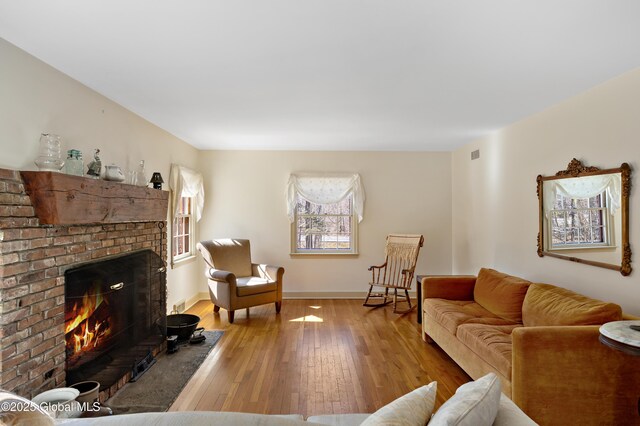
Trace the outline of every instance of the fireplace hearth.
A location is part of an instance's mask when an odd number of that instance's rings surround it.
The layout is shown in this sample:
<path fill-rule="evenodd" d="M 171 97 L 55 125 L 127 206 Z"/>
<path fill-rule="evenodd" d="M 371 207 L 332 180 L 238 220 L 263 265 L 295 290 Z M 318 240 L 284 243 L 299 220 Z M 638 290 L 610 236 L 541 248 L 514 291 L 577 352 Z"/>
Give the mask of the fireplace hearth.
<path fill-rule="evenodd" d="M 165 297 L 165 267 L 159 256 L 149 249 L 119 257 L 87 264 L 67 270 L 65 274 L 65 342 L 67 382 L 72 383 L 89 380 L 101 382 L 101 391 L 107 389 L 133 369 L 164 341 L 166 328 Z"/>

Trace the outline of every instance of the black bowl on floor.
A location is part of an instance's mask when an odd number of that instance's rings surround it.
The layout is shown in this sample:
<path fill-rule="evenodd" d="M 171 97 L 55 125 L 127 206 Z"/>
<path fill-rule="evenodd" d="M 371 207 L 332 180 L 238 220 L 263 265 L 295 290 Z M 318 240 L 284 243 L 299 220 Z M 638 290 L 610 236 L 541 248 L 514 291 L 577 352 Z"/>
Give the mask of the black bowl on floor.
<path fill-rule="evenodd" d="M 173 314 L 167 316 L 167 336 L 177 335 L 179 341 L 182 341 L 190 339 L 200 320 L 198 316 L 190 314 Z"/>

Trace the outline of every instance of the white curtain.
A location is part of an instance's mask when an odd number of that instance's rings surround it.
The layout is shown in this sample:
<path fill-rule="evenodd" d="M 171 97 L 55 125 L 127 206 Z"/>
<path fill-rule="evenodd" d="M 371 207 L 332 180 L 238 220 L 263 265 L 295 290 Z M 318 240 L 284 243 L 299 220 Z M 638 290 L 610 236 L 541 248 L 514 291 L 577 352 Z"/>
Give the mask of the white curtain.
<path fill-rule="evenodd" d="M 296 193 L 306 200 L 318 204 L 331 204 L 339 202 L 345 198 L 351 193 L 353 194 L 353 207 L 359 223 L 363 218 L 365 195 L 359 174 L 306 174 L 290 174 L 289 181 L 287 187 L 287 214 L 292 224 L 295 218 L 296 198 Z"/>
<path fill-rule="evenodd" d="M 620 207 L 621 193 L 621 173 L 609 174 L 553 180 L 544 182 L 544 189 L 543 187 L 545 212 L 547 216 L 554 207 L 557 195 L 559 194 L 567 198 L 591 198 L 606 191 L 608 205 L 612 214 Z"/>
<path fill-rule="evenodd" d="M 204 194 L 203 177 L 201 173 L 176 164 L 172 164 L 170 175 L 170 188 L 172 189 L 171 200 L 171 206 L 173 217 L 175 217 L 179 210 L 181 197 L 193 197 L 193 213 L 197 222 L 201 220 L 204 204 Z"/>

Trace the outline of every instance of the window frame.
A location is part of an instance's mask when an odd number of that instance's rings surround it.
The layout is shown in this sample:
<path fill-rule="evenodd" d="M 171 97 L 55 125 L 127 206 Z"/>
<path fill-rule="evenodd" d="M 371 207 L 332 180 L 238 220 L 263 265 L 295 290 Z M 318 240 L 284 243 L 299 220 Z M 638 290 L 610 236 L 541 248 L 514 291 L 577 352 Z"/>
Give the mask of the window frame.
<path fill-rule="evenodd" d="M 593 197 L 585 198 L 569 198 L 571 200 L 589 200 L 595 197 L 600 197 L 600 207 L 592 207 L 569 209 L 553 209 L 549 210 L 548 226 L 549 244 L 548 251 L 578 250 L 591 249 L 614 248 L 616 247 L 612 232 L 611 211 L 608 202 L 606 190 L 600 194 Z M 590 242 L 565 244 L 554 244 L 553 239 L 554 232 L 553 217 L 556 212 L 564 212 L 566 216 L 567 213 L 575 210 L 576 213 L 587 211 L 600 211 L 601 217 L 601 225 L 597 226 L 602 228 L 603 242 L 588 243 Z M 580 233 L 580 227 L 570 227 L 564 226 L 565 235 L 568 230 L 577 228 Z M 590 216 L 589 229 L 595 228 Z M 561 194 L 557 194 L 557 197 L 568 198 L 562 196 Z"/>
<path fill-rule="evenodd" d="M 348 215 L 350 221 L 350 244 L 351 248 L 349 250 L 341 249 L 299 249 L 297 245 L 298 239 L 298 223 L 299 215 L 297 207 L 294 211 L 294 220 L 291 224 L 290 241 L 290 255 L 295 256 L 358 256 L 358 220 L 356 212 L 354 210 L 354 195 L 352 190 L 349 195 L 351 215 Z M 310 217 L 327 216 L 346 217 L 347 215 L 315 215 L 311 214 Z M 301 199 L 307 201 L 298 193 L 296 193 L 296 200 Z M 332 204 L 339 204 L 342 200 Z"/>
<path fill-rule="evenodd" d="M 180 203 L 180 208 L 178 213 L 174 215 L 171 228 L 171 253 L 172 265 L 176 264 L 195 257 L 195 245 L 194 241 L 195 233 L 195 227 L 193 209 L 195 197 L 180 197 L 178 202 Z M 189 244 L 188 251 L 186 250 L 182 253 L 174 255 L 174 252 L 176 247 L 176 238 L 183 237 L 188 236 L 189 240 Z M 178 219 L 189 218 L 188 233 L 178 234 L 179 225 L 178 224 Z M 184 199 L 188 199 L 188 213 L 184 213 L 182 210 Z"/>

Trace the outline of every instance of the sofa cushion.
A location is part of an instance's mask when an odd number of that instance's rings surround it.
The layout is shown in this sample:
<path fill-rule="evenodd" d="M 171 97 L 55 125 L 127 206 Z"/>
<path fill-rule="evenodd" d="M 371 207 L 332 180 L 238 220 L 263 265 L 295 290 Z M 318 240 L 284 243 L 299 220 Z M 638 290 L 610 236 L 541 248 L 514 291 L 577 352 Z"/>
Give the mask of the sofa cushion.
<path fill-rule="evenodd" d="M 453 397 L 444 403 L 429 422 L 429 426 L 491 426 L 496 418 L 500 406 L 501 394 L 501 384 L 499 379 L 494 373 L 490 373 L 472 382 L 467 383 L 459 387 Z"/>
<path fill-rule="evenodd" d="M 537 426 L 539 425 L 532 420 L 510 399 L 503 393 L 500 397 L 500 402 L 497 415 L 492 426 Z"/>
<path fill-rule="evenodd" d="M 379 409 L 368 417 L 360 426 L 392 425 L 423 426 L 429 422 L 435 405 L 437 386 L 437 382 L 432 382 L 429 384 L 418 388 L 411 392 L 400 397 Z"/>
<path fill-rule="evenodd" d="M 486 309 L 498 316 L 512 321 L 518 323 L 522 323 L 522 305 L 529 286 L 532 283 L 524 279 L 499 272 L 492 269 L 482 268 L 478 275 L 474 289 L 474 300 Z"/>
<path fill-rule="evenodd" d="M 356 413 L 351 414 L 338 414 L 316 415 L 307 417 L 307 422 L 310 423 L 322 425 L 339 426 L 358 426 L 362 424 L 371 414 Z"/>
<path fill-rule="evenodd" d="M 149 412 L 130 414 L 122 414 L 98 417 L 71 419 L 64 419 L 64 421 L 56 421 L 56 426 L 166 426 L 186 425 L 191 426 L 210 426 L 214 425 L 235 426 L 310 426 L 314 423 L 307 423 L 301 415 L 272 415 L 249 413 L 231 412 L 195 411 L 179 411 L 175 412 Z"/>
<path fill-rule="evenodd" d="M 423 305 L 423 309 L 426 315 L 430 317 L 452 334 L 455 335 L 457 329 L 460 324 L 470 322 L 474 322 L 498 324 L 513 324 L 513 322 L 498 317 L 487 310 L 477 303 L 470 301 L 463 301 L 439 299 L 425 299 Z"/>
<path fill-rule="evenodd" d="M 457 330 L 456 337 L 472 351 L 505 377 L 511 379 L 512 365 L 512 339 L 511 333 L 514 328 L 521 327 L 521 325 L 497 325 L 475 324 L 463 324 Z"/>
<path fill-rule="evenodd" d="M 620 305 L 595 300 L 566 289 L 547 284 L 531 284 L 524 301 L 523 308 L 523 322 L 525 326 L 600 325 L 612 321 L 622 320 L 622 311 Z"/>
<path fill-rule="evenodd" d="M 237 285 L 236 292 L 238 297 L 242 297 L 257 294 L 276 291 L 277 289 L 277 284 L 275 281 L 271 281 L 258 277 L 252 277 L 239 277 L 236 279 Z"/>

